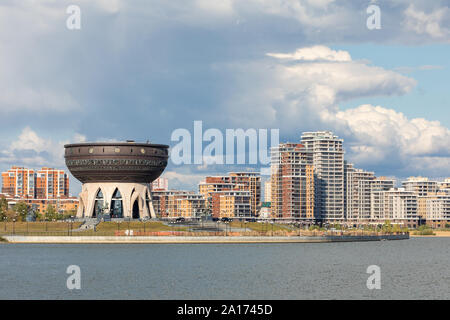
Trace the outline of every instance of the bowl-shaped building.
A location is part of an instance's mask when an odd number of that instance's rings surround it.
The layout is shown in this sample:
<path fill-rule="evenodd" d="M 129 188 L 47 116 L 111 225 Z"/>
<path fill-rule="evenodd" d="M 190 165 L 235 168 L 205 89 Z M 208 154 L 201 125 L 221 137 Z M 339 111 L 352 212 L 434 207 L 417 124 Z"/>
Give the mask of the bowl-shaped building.
<path fill-rule="evenodd" d="M 107 214 L 114 218 L 147 218 L 154 217 L 154 212 L 151 201 L 150 183 L 159 177 L 165 169 L 168 159 L 168 146 L 159 144 L 128 142 L 115 142 L 78 143 L 65 145 L 65 162 L 72 175 L 83 183 L 82 191 L 79 197 L 80 202 L 77 212 L 77 217 L 96 217 Z"/>

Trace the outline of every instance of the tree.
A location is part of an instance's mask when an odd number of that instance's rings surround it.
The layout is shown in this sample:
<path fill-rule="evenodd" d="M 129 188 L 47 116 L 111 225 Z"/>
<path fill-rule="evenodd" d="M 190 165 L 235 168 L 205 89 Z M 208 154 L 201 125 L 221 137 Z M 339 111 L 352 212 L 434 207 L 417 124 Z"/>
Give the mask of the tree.
<path fill-rule="evenodd" d="M 60 215 L 53 206 L 54 205 L 49 204 L 48 205 L 45 212 L 45 218 L 48 220 L 56 220 L 60 219 Z"/>
<path fill-rule="evenodd" d="M 30 208 L 30 206 L 26 203 L 22 201 L 20 201 L 13 206 L 13 211 L 16 212 L 16 217 L 17 215 L 18 220 L 22 221 L 26 221 L 26 218 L 29 212 Z"/>
<path fill-rule="evenodd" d="M 6 199 L 7 198 L 1 197 L 0 200 L 0 220 L 3 221 L 3 220 L 6 216 L 6 215 L 8 208 L 8 203 Z"/>
<path fill-rule="evenodd" d="M 13 219 L 17 219 L 17 212 L 13 211 L 15 210 L 9 209 L 7 210 L 5 215 L 8 221 L 12 221 Z"/>
<path fill-rule="evenodd" d="M 42 221 L 43 219 L 43 215 L 38 211 L 35 212 L 35 217 L 36 221 Z"/>

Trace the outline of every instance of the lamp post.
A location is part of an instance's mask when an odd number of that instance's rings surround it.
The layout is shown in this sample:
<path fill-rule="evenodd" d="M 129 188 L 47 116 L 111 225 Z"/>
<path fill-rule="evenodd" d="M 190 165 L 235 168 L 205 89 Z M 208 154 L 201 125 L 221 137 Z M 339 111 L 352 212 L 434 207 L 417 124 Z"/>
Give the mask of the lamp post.
<path fill-rule="evenodd" d="M 13 219 L 13 234 L 15 234 L 15 221 L 17 220 Z"/>
<path fill-rule="evenodd" d="M 6 225 L 7 217 L 4 217 L 4 230 L 6 233 Z"/>

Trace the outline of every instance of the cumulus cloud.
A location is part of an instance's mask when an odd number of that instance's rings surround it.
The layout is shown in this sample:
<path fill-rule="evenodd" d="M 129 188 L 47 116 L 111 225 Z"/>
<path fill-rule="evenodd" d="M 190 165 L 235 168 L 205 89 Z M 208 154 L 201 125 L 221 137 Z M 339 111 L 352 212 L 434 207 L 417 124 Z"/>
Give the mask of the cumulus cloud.
<path fill-rule="evenodd" d="M 404 24 L 407 30 L 414 31 L 416 34 L 430 36 L 434 39 L 440 39 L 448 41 L 450 40 L 450 26 L 448 22 L 450 18 L 450 9 L 447 7 L 440 7 L 435 9 L 428 13 L 417 8 L 414 4 L 410 4 L 404 13 Z"/>
<path fill-rule="evenodd" d="M 13 165 L 22 165 L 32 167 L 47 166 L 61 168 L 65 167 L 64 160 L 64 144 L 71 142 L 81 142 L 86 140 L 85 136 L 81 134 L 75 133 L 71 140 L 55 141 L 51 139 L 46 139 L 40 136 L 29 127 L 25 127 L 17 138 L 11 142 L 9 146 L 4 149 L 0 155 L 0 161 L 2 164 Z"/>
<path fill-rule="evenodd" d="M 376 162 L 382 160 L 389 160 L 392 155 L 400 156 L 392 158 L 407 163 L 413 158 L 423 157 L 425 159 L 432 157 L 436 157 L 446 159 L 444 163 L 448 162 L 448 157 L 450 157 L 450 130 L 441 125 L 439 121 L 429 121 L 422 118 L 408 119 L 404 114 L 391 109 L 384 108 L 380 106 L 362 105 L 357 108 L 336 112 L 336 119 L 345 123 L 348 127 L 350 131 L 350 135 L 355 137 L 355 145 L 351 147 L 352 155 L 356 161 L 365 163 Z"/>
<path fill-rule="evenodd" d="M 234 72 L 240 76 L 240 80 L 246 91 L 244 98 L 240 95 L 232 97 L 231 101 L 226 104 L 226 108 L 232 111 L 236 124 L 244 125 L 247 117 L 251 115 L 254 122 L 258 122 L 262 125 L 279 125 L 285 129 L 291 131 L 309 123 L 326 122 L 333 118 L 338 104 L 351 99 L 374 96 L 402 95 L 411 91 L 417 85 L 415 80 L 393 71 L 370 65 L 363 61 L 353 61 L 348 51 L 336 51 L 324 46 L 314 46 L 297 49 L 294 54 L 278 53 L 270 53 L 271 60 L 265 60 L 232 66 Z M 251 82 L 251 87 L 246 85 Z M 286 59 L 295 61 L 285 61 Z"/>
<path fill-rule="evenodd" d="M 272 53 L 268 55 L 274 60 L 265 60 L 248 65 L 239 65 L 239 75 L 247 74 L 242 81 L 253 84 L 243 99 L 240 95 L 226 105 L 234 116 L 234 120 L 237 125 L 243 125 L 251 114 L 252 122 L 260 121 L 261 126 L 279 126 L 284 132 L 297 133 L 302 130 L 330 129 L 346 139 L 347 157 L 359 165 L 390 168 L 394 170 L 414 170 L 414 166 L 409 163 L 411 159 L 420 162 L 421 157 L 425 160 L 420 169 L 425 170 L 426 164 L 430 165 L 427 172 L 436 172 L 436 166 L 440 166 L 440 170 L 448 170 L 448 159 L 450 159 L 450 130 L 437 121 L 432 121 L 421 118 L 409 119 L 403 114 L 392 109 L 380 106 L 364 105 L 351 109 L 341 110 L 340 106 L 343 102 L 358 98 L 378 96 L 404 95 L 413 90 L 417 82 L 413 78 L 361 61 L 352 60 L 349 52 L 335 50 L 321 45 L 297 49 L 294 53 Z M 435 69 L 434 66 L 427 65 L 419 68 L 423 70 Z M 439 159 L 433 163 L 427 159 Z"/>

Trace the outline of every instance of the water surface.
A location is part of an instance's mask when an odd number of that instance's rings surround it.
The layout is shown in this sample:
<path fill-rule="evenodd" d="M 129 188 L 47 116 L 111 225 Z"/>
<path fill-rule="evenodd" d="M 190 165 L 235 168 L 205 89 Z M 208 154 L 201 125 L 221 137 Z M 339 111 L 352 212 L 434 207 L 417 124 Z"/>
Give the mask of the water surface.
<path fill-rule="evenodd" d="M 348 243 L 234 244 L 16 244 L 0 244 L 0 299 L 450 299 L 450 238 L 414 238 L 409 240 L 393 241 Z M 67 277 L 66 270 L 69 265 L 78 265 L 81 269 L 81 290 L 68 290 L 66 286 Z M 369 265 L 378 265 L 381 269 L 381 290 L 368 290 L 366 284 L 369 275 L 365 271 Z"/>

